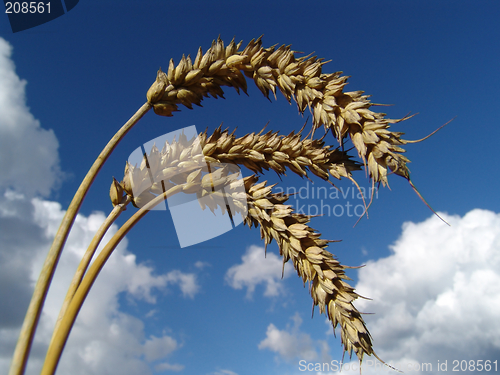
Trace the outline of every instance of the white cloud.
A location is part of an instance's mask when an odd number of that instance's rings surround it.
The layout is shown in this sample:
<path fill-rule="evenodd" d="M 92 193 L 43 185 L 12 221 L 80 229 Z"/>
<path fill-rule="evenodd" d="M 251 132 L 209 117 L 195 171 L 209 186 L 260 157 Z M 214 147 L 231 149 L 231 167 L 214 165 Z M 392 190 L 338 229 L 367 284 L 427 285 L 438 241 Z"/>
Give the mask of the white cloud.
<path fill-rule="evenodd" d="M 59 167 L 58 148 L 58 142 L 52 130 L 46 130 L 41 128 L 39 123 L 30 112 L 26 104 L 25 91 L 26 81 L 19 79 L 15 72 L 15 67 L 11 58 L 12 48 L 4 39 L 0 38 L 0 105 L 0 169 L 1 173 L 0 182 L 0 189 L 10 188 L 31 196 L 37 193 L 46 196 L 60 179 L 61 175 Z"/>
<path fill-rule="evenodd" d="M 184 365 L 176 364 L 171 364 L 164 362 L 166 363 L 161 363 L 155 366 L 155 370 L 156 372 L 171 371 L 177 372 L 183 370 L 185 366 Z"/>
<path fill-rule="evenodd" d="M 157 309 L 153 309 L 151 310 L 147 313 L 146 313 L 145 317 L 147 318 L 151 318 L 158 314 L 159 312 L 159 310 Z"/>
<path fill-rule="evenodd" d="M 247 288 L 247 298 L 251 298 L 256 286 L 264 283 L 265 287 L 264 295 L 270 297 L 278 296 L 280 294 L 284 293 L 284 286 L 281 279 L 283 263 L 281 258 L 274 254 L 268 251 L 266 257 L 263 247 L 253 245 L 248 248 L 246 252 L 242 257 L 242 263 L 231 267 L 227 272 L 225 277 L 226 281 L 232 288 L 237 289 Z M 285 267 L 284 278 L 289 277 L 293 271 L 292 267 L 287 263 Z"/>
<path fill-rule="evenodd" d="M 362 311 L 375 313 L 375 315 L 366 315 L 365 319 L 374 339 L 375 350 L 382 359 L 396 364 L 403 371 L 408 370 L 408 363 L 412 363 L 414 370 L 418 364 L 431 363 L 435 372 L 438 364 L 448 361 L 448 372 L 453 367 L 452 360 L 494 360 L 500 357 L 500 250 L 500 215 L 486 210 L 474 209 L 463 217 L 443 215 L 452 227 L 447 227 L 436 216 L 419 223 L 404 223 L 401 237 L 391 247 L 393 254 L 388 257 L 369 262 L 359 272 L 359 281 L 356 288 L 361 295 L 371 297 L 372 301 L 359 300 L 355 305 Z M 364 373 L 376 373 L 365 359 Z M 421 370 L 412 373 L 427 373 Z"/>
<path fill-rule="evenodd" d="M 171 283 L 177 284 L 186 297 L 192 297 L 199 287 L 194 275 L 175 270 L 163 275 L 155 275 L 153 268 L 136 263 L 136 257 L 125 249 L 128 241 L 124 240 L 109 259 L 98 278 L 82 308 L 64 351 L 59 368 L 59 373 L 86 374 L 124 374 L 151 373 L 148 362 L 164 359 L 181 346 L 173 337 L 167 336 L 144 338 L 144 325 L 142 321 L 121 311 L 118 301 L 119 294 L 125 292 L 132 298 L 155 303 L 154 290 L 163 290 Z M 10 224 L 10 230 L 2 233 L 0 245 L 2 261 L 0 292 L 2 300 L 0 331 L 0 373 L 7 372 L 21 322 L 27 307 L 34 282 L 42 265 L 55 230 L 64 213 L 58 203 L 45 201 L 37 198 L 28 201 L 20 196 L 10 193 L 3 197 L 0 220 Z M 78 216 L 58 265 L 44 308 L 28 367 L 28 374 L 38 373 L 44 357 L 48 341 L 66 290 L 87 244 L 104 218 L 102 213 L 96 212 L 88 217 Z M 117 228 L 113 226 L 103 242 L 116 232 Z M 182 365 L 171 365 L 173 370 Z M 164 368 L 167 364 L 156 365 Z"/>
<path fill-rule="evenodd" d="M 313 340 L 310 335 L 300 331 L 300 327 L 302 320 L 297 312 L 292 318 L 293 325 L 287 324 L 286 328 L 282 330 L 278 329 L 274 324 L 270 324 L 267 328 L 266 334 L 266 338 L 259 343 L 258 348 L 270 350 L 278 354 L 280 358 L 290 362 L 297 360 L 313 361 L 320 358 L 325 362 L 330 361 L 328 344 L 322 340 Z"/>
<path fill-rule="evenodd" d="M 0 293 L 0 373 L 7 373 L 20 329 L 36 281 L 53 238 L 64 214 L 61 204 L 32 196 L 48 194 L 58 181 L 60 174 L 58 167 L 57 140 L 53 132 L 42 129 L 26 107 L 24 89 L 26 82 L 20 80 L 14 70 L 14 64 L 10 58 L 11 47 L 0 37 L 0 159 Z M 170 364 L 164 361 L 180 346 L 175 338 L 165 334 L 146 339 L 144 323 L 139 319 L 120 310 L 119 295 L 125 293 L 129 298 L 155 304 L 157 291 L 163 291 L 170 285 L 177 285 L 184 296 L 192 298 L 199 290 L 195 274 L 189 274 L 176 270 L 157 276 L 152 267 L 137 263 L 135 256 L 126 250 L 128 240 L 124 239 L 109 259 L 90 292 L 80 312 L 63 353 L 58 370 L 58 374 L 112 374 L 131 375 L 152 373 L 154 366 L 162 370 L 180 371 L 184 366 L 177 364 Z M 78 215 L 63 252 L 46 300 L 32 348 L 27 371 L 28 375 L 39 373 L 57 316 L 71 279 L 90 240 L 105 218 L 104 213 L 96 212 L 87 217 Z M 106 243 L 118 228 L 113 225 L 102 243 Z"/>
<path fill-rule="evenodd" d="M 188 274 L 182 272 L 178 270 L 174 270 L 166 274 L 166 280 L 170 283 L 174 284 L 178 284 L 184 296 L 187 297 L 194 298 L 194 296 L 199 290 L 199 286 L 197 283 L 196 275 L 192 273 Z"/>
<path fill-rule="evenodd" d="M 201 270 L 202 270 L 206 267 L 210 267 L 211 265 L 210 263 L 201 261 L 197 261 L 195 264 L 195 267 Z"/>
<path fill-rule="evenodd" d="M 219 371 L 209 374 L 212 375 L 238 375 L 237 373 L 230 370 L 227 370 L 223 369 L 221 370 L 217 370 Z"/>
<path fill-rule="evenodd" d="M 169 336 L 165 336 L 161 337 L 152 336 L 146 341 L 144 345 L 145 357 L 147 361 L 154 361 L 165 357 L 177 349 L 178 349 L 179 345 L 176 340 Z"/>

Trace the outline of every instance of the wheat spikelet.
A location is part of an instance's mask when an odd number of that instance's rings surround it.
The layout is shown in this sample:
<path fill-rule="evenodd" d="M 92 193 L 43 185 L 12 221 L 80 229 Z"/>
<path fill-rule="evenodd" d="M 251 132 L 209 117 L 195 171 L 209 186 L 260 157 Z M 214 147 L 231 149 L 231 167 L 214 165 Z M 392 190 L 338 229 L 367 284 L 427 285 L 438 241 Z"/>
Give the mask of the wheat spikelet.
<path fill-rule="evenodd" d="M 188 57 L 183 56 L 177 67 L 171 59 L 167 74 L 159 70 L 156 80 L 147 93 L 148 101 L 152 103 L 157 114 L 169 116 L 178 109 L 179 103 L 191 109 L 193 104 L 200 105 L 203 98 L 210 95 L 215 98 L 223 97 L 223 86 L 233 87 L 246 93 L 247 86 L 245 76 L 251 78 L 264 95 L 268 98 L 271 91 L 275 96 L 277 89 L 291 102 L 292 98 L 297 104 L 300 114 L 308 107 L 313 115 L 313 131 L 322 126 L 327 130 L 331 130 L 341 145 L 347 136 L 351 139 L 374 182 L 380 182 L 385 186 L 387 182 L 387 173 L 391 171 L 409 180 L 409 172 L 406 163 L 410 161 L 400 153 L 405 152 L 400 146 L 407 142 L 400 137 L 403 133 L 389 131 L 390 125 L 405 119 L 394 120 L 385 118 L 385 114 L 370 111 L 371 103 L 362 91 L 344 92 L 343 88 L 347 83 L 347 77 L 338 72 L 328 74 L 322 73 L 322 66 L 326 63 L 315 56 L 296 57 L 290 46 L 263 48 L 261 38 L 252 41 L 240 52 L 241 42 L 235 45 L 234 40 L 226 47 L 219 37 L 212 45 L 205 54 L 199 49 L 194 62 Z"/>

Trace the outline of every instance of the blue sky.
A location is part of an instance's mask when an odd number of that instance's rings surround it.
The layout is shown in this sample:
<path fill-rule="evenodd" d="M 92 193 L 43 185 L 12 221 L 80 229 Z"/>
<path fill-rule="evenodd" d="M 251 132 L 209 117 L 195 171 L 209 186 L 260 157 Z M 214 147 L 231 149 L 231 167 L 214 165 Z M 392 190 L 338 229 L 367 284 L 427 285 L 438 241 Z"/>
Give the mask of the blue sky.
<path fill-rule="evenodd" d="M 347 90 L 364 90 L 373 102 L 393 105 L 375 108 L 396 119 L 415 112 L 419 115 L 393 127 L 405 133 L 406 139 L 419 139 L 456 116 L 453 122 L 425 142 L 407 145 L 412 180 L 429 203 L 452 224 L 446 228 L 418 198 L 405 180 L 393 175 L 389 179 L 391 189 L 380 189 L 367 218 L 354 227 L 357 217 L 327 215 L 313 219 L 311 225 L 328 239 L 343 240 L 328 247 L 344 265 L 368 265 L 348 273 L 360 294 L 374 299 L 357 303 L 361 311 L 377 313 L 365 316 L 378 355 L 393 363 L 448 363 L 449 371 L 453 360 L 493 360 L 500 357 L 499 326 L 495 318 L 500 311 L 500 201 L 498 193 L 497 141 L 500 137 L 498 115 L 500 4 L 486 1 L 396 2 L 234 2 L 100 1 L 82 0 L 71 12 L 42 26 L 12 34 L 6 14 L 0 16 L 0 208 L 0 293 L 2 304 L 0 311 L 0 373 L 6 372 L 37 275 L 63 213 L 91 164 L 112 135 L 140 107 L 160 65 L 165 70 L 171 57 L 178 63 L 183 54 L 194 56 L 199 46 L 205 51 L 219 34 L 227 44 L 233 37 L 246 43 L 263 34 L 263 45 L 292 44 L 293 49 L 331 60 L 323 72 L 343 71 L 349 78 Z M 290 266 L 281 281 L 281 263 L 275 243 L 264 254 L 258 230 L 242 226 L 206 242 L 181 250 L 169 212 L 151 212 L 132 231 L 104 269 L 76 325 L 59 368 L 59 374 L 171 373 L 194 374 L 302 374 L 298 362 L 325 363 L 342 358 L 340 339 L 333 336 L 324 316 L 310 318 L 311 298 Z M 226 89 L 226 100 L 207 99 L 193 110 L 183 109 L 170 119 L 148 113 L 120 144 L 101 171 L 83 205 L 47 301 L 28 373 L 39 373 L 50 330 L 82 249 L 111 208 L 108 193 L 112 175 L 121 180 L 128 155 L 137 147 L 165 133 L 191 125 L 211 131 L 222 123 L 239 136 L 261 129 L 265 125 L 284 134 L 300 129 L 306 120 L 281 96 L 269 103 L 250 81 L 248 97 Z M 313 177 L 314 185 L 289 174 L 280 181 L 271 172 L 261 177 L 282 187 L 327 186 L 324 182 Z M 361 204 L 351 196 L 323 202 L 329 205 Z M 290 202 L 305 207 L 322 204 L 316 198 L 300 198 Z M 362 170 L 353 175 L 362 186 L 370 186 Z M 136 210 L 131 206 L 118 221 L 119 226 Z M 348 193 L 353 185 L 342 180 L 338 186 Z M 335 369 L 304 373 L 333 374 Z"/>

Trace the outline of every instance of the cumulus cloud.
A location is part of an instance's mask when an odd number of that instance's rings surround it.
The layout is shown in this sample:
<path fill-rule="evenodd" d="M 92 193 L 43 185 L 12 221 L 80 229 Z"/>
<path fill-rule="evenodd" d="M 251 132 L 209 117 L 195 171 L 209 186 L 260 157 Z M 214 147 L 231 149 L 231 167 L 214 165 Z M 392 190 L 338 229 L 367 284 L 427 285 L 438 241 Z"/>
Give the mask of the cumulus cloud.
<path fill-rule="evenodd" d="M 198 260 L 195 264 L 194 263 L 195 267 L 201 270 L 202 270 L 207 267 L 211 267 L 211 264 L 207 262 L 199 261 Z"/>
<path fill-rule="evenodd" d="M 7 373 L 20 329 L 35 284 L 51 243 L 64 214 L 61 204 L 40 198 L 56 187 L 60 177 L 58 163 L 57 140 L 53 132 L 41 128 L 26 105 L 24 89 L 26 82 L 19 79 L 10 58 L 12 47 L 0 37 L 0 170 L 0 295 L 0 373 Z M 175 338 L 166 334 L 146 338 L 143 321 L 121 310 L 119 295 L 126 294 L 128 298 L 154 304 L 158 293 L 173 285 L 178 287 L 184 297 L 192 298 L 200 290 L 195 274 L 173 270 L 164 274 L 156 274 L 153 268 L 137 262 L 136 256 L 127 250 L 127 242 L 125 238 L 109 259 L 90 292 L 80 312 L 62 356 L 57 372 L 63 374 L 149 374 L 155 371 L 180 371 L 184 367 L 179 364 L 172 364 L 167 361 L 174 351 L 182 347 Z M 39 374 L 59 310 L 73 274 L 89 242 L 105 218 L 103 212 L 96 212 L 88 216 L 78 215 L 63 252 L 44 306 L 28 364 L 27 374 Z M 118 228 L 113 225 L 102 242 L 106 243 Z"/>
<path fill-rule="evenodd" d="M 145 353 L 145 357 L 147 361 L 154 361 L 165 357 L 177 349 L 179 345 L 176 340 L 171 337 L 167 336 L 160 337 L 152 336 L 146 341 L 144 347 Z"/>
<path fill-rule="evenodd" d="M 177 270 L 156 276 L 153 268 L 136 262 L 136 257 L 126 250 L 127 243 L 126 238 L 109 259 L 91 291 L 81 311 L 65 348 L 59 368 L 60 373 L 85 374 L 105 374 L 118 373 L 123 374 L 152 373 L 148 363 L 164 359 L 181 346 L 170 336 L 144 338 L 144 323 L 139 319 L 122 312 L 118 300 L 120 294 L 125 293 L 132 298 L 155 304 L 155 291 L 164 290 L 171 284 L 177 285 L 185 297 L 192 297 L 199 287 L 194 274 L 187 274 Z M 42 266 L 46 252 L 64 212 L 59 204 L 35 198 L 29 202 L 20 195 L 10 192 L 3 197 L 0 221 L 10 222 L 12 242 L 8 236 L 2 235 L 0 245 L 2 260 L 2 277 L 0 287 L 3 304 L 1 311 L 0 330 L 0 373 L 7 372 L 21 322 L 27 307 L 34 283 Z M 103 213 L 96 212 L 88 217 L 78 215 L 61 258 L 45 305 L 29 363 L 28 374 L 38 373 L 43 360 L 51 332 L 70 281 L 88 242 L 105 218 Z M 181 365 L 164 362 L 156 366 L 163 368 L 169 365 L 178 372 Z M 104 243 L 117 231 L 114 225 L 104 239 Z"/>
<path fill-rule="evenodd" d="M 209 374 L 212 375 L 238 375 L 237 373 L 230 370 L 223 369 L 216 372 Z"/>
<path fill-rule="evenodd" d="M 161 363 L 155 366 L 155 371 L 159 372 L 168 371 L 172 371 L 176 372 L 181 371 L 183 370 L 185 366 L 184 365 L 176 364 L 171 364 L 164 362 L 166 363 Z"/>
<path fill-rule="evenodd" d="M 436 216 L 419 223 L 405 222 L 400 238 L 391 246 L 392 256 L 368 262 L 366 267 L 359 271 L 359 281 L 355 289 L 362 295 L 370 297 L 372 301 L 359 300 L 355 305 L 362 311 L 376 313 L 372 315 L 366 315 L 365 319 L 374 339 L 375 350 L 381 358 L 394 364 L 406 372 L 427 374 L 431 364 L 434 372 L 447 361 L 447 370 L 451 372 L 454 360 L 494 361 L 500 357 L 500 249 L 500 214 L 485 210 L 474 209 L 462 217 L 442 214 L 452 227 L 447 227 Z M 364 373 L 378 373 L 372 366 L 376 363 L 365 360 Z M 461 369 L 461 373 L 475 372 L 466 370 Z"/>
<path fill-rule="evenodd" d="M 242 263 L 231 267 L 227 272 L 225 277 L 226 281 L 232 288 L 237 289 L 247 288 L 246 298 L 251 298 L 256 286 L 263 283 L 265 287 L 264 295 L 268 297 L 274 297 L 284 292 L 284 286 L 281 279 L 283 263 L 281 258 L 274 254 L 268 251 L 266 257 L 263 247 L 253 245 L 248 248 L 246 252 L 242 257 Z M 293 271 L 288 263 L 285 266 L 284 278 L 289 277 Z"/>
<path fill-rule="evenodd" d="M 278 329 L 274 324 L 270 324 L 267 328 L 266 334 L 266 338 L 258 344 L 258 349 L 267 349 L 278 354 L 279 358 L 283 359 L 290 362 L 296 360 L 312 361 L 320 359 L 328 363 L 331 360 L 328 354 L 329 350 L 328 344 L 322 340 L 313 340 L 310 335 L 303 332 L 299 329 L 303 321 L 297 312 L 292 318 L 293 325 L 287 324 L 286 328 L 282 330 Z"/>
<path fill-rule="evenodd" d="M 39 121 L 34 118 L 26 104 L 25 89 L 26 81 L 21 79 L 16 75 L 14 63 L 11 59 L 12 48 L 4 39 L 0 38 L 0 82 L 2 82 L 0 89 L 0 168 L 2 175 L 0 182 L 0 188 L 13 188 L 17 191 L 32 196 L 37 193 L 46 197 L 61 177 L 58 154 L 58 141 L 53 131 L 41 128 Z"/>
<path fill-rule="evenodd" d="M 166 280 L 170 283 L 179 285 L 180 288 L 184 296 L 187 297 L 194 298 L 194 296 L 199 290 L 199 286 L 197 283 L 196 275 L 192 273 L 187 274 L 182 272 L 178 270 L 174 270 L 166 274 Z"/>

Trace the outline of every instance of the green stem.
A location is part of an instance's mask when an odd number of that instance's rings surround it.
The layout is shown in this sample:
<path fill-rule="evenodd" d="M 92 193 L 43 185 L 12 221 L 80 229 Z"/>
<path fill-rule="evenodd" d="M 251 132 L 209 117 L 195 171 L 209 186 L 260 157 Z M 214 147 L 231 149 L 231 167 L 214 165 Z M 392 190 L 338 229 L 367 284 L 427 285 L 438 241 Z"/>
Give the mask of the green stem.
<path fill-rule="evenodd" d="M 63 247 L 83 200 L 87 193 L 89 188 L 102 166 L 119 142 L 134 125 L 152 108 L 152 104 L 147 102 L 130 118 L 108 143 L 96 160 L 83 180 L 70 205 L 64 217 L 47 256 L 38 280 L 22 326 L 21 331 L 16 347 L 9 373 L 9 375 L 20 375 L 24 374 L 28 358 L 35 332 L 41 313 L 45 299 Z"/>

